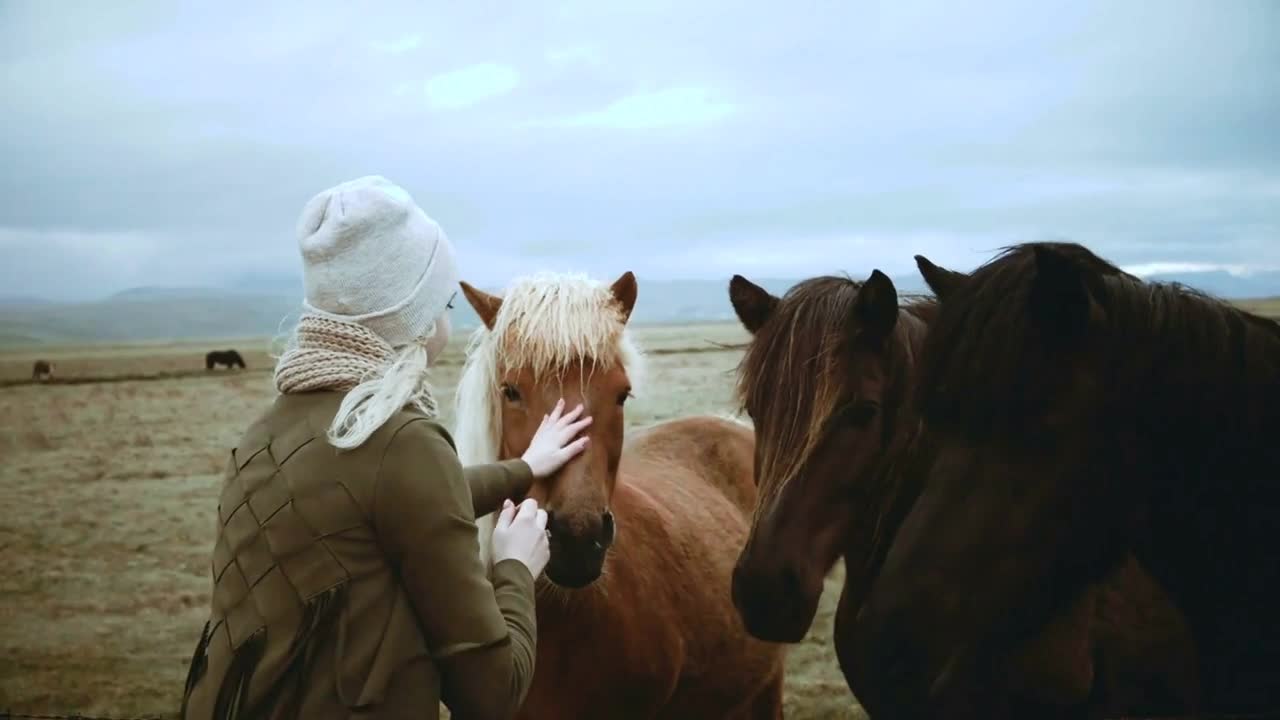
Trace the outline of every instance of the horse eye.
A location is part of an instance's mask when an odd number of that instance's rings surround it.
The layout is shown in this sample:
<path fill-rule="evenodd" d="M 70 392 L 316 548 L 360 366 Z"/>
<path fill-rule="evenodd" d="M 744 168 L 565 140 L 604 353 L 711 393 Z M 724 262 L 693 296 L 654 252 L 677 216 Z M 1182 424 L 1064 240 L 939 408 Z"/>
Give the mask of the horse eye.
<path fill-rule="evenodd" d="M 501 388 L 502 393 L 505 399 L 510 402 L 518 402 L 521 398 L 519 391 L 514 387 L 508 384 L 504 384 Z"/>
<path fill-rule="evenodd" d="M 618 406 L 623 406 L 629 398 L 634 397 L 631 391 L 627 390 L 619 394 L 617 401 Z"/>
<path fill-rule="evenodd" d="M 879 409 L 877 404 L 873 402 L 859 402 L 848 406 L 840 413 L 840 422 L 845 425 L 859 428 L 866 427 L 875 417 Z"/>

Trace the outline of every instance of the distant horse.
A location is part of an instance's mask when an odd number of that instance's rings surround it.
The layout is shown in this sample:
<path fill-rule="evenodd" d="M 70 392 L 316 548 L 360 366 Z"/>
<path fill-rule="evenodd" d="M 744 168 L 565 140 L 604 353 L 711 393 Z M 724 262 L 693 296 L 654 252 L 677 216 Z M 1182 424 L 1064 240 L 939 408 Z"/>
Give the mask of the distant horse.
<path fill-rule="evenodd" d="M 461 283 L 464 294 L 483 322 L 472 339 L 458 389 L 455 437 L 464 465 L 520 457 L 542 418 L 561 396 L 569 409 L 582 402 L 593 419 L 588 448 L 553 477 L 535 484 L 529 494 L 548 509 L 552 559 L 538 582 L 536 672 L 519 718 L 781 718 L 785 647 L 751 639 L 735 614 L 728 591 L 735 554 L 747 535 L 748 515 L 755 498 L 752 473 L 753 432 L 743 424 L 712 417 L 690 417 L 661 423 L 633 433 L 624 443 L 624 407 L 642 370 L 642 357 L 625 328 L 637 298 L 636 278 L 628 271 L 608 288 L 580 276 L 539 274 L 519 280 L 500 298 Z M 488 558 L 494 515 L 479 519 L 482 553 Z"/>
<path fill-rule="evenodd" d="M 230 369 L 237 366 L 242 369 L 246 367 L 245 363 L 240 354 L 233 349 L 222 351 L 212 351 L 206 354 L 206 369 L 210 370 L 214 369 L 216 365 L 223 365 Z"/>
<path fill-rule="evenodd" d="M 54 364 L 43 359 L 39 359 L 34 362 L 32 376 L 33 379 L 39 381 L 46 381 L 53 378 Z"/>
<path fill-rule="evenodd" d="M 872 694 L 852 668 L 857 616 L 897 528 L 918 495 L 919 469 L 929 456 L 918 442 L 920 420 L 910 402 L 928 328 L 939 307 L 933 299 L 900 306 L 895 286 L 877 270 L 862 284 L 843 277 L 823 276 L 804 280 L 779 299 L 741 276 L 733 277 L 728 290 L 735 312 L 752 337 L 738 370 L 737 396 L 755 424 L 759 499 L 750 536 L 738 560 L 732 583 L 733 598 L 749 631 L 761 639 L 797 643 L 811 627 L 825 577 L 841 555 L 847 567 L 832 639 L 853 695 Z M 1139 712 L 1155 706 L 1162 692 L 1193 693 L 1196 676 L 1185 668 L 1189 642 L 1181 616 L 1143 569 L 1131 561 L 1003 658 L 1002 682 L 989 684 L 984 710 L 989 718 L 1003 717 L 996 704 L 1006 702 L 1011 716 L 1044 717 L 1053 710 L 1035 705 L 1084 706 L 1097 712 Z M 1095 689 L 1094 654 L 1103 656 L 1103 676 Z"/>
<path fill-rule="evenodd" d="M 1198 656 L 1201 713 L 1276 712 L 1280 703 L 1280 480 L 1280 326 L 1180 286 L 1142 282 L 1076 244 L 1035 243 L 1011 247 L 967 276 L 916 259 L 942 305 L 925 342 L 918 394 L 926 441 L 934 448 L 918 499 L 899 527 L 859 616 L 853 667 L 868 690 L 860 697 L 875 718 L 986 717 L 966 701 L 998 672 L 989 660 L 1078 598 L 1131 554 L 1154 576 L 1186 618 Z"/>

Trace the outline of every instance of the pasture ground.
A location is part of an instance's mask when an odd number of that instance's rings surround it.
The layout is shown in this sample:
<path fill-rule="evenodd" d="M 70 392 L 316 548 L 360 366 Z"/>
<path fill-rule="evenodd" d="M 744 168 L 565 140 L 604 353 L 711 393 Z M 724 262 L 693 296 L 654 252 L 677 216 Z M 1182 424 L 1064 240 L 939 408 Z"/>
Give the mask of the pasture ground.
<path fill-rule="evenodd" d="M 265 340 L 0 352 L 0 386 L 0 429 L 0 554 L 6 559 L 0 581 L 0 712 L 175 717 L 188 661 L 205 616 L 213 512 L 226 453 L 247 424 L 274 396 Z M 650 354 L 648 383 L 627 406 L 632 426 L 695 413 L 732 411 L 732 374 L 741 353 L 712 343 L 740 343 L 747 338 L 737 324 L 637 328 L 638 341 Z M 786 702 L 788 719 L 861 717 L 839 671 L 829 639 L 841 575 L 839 567 L 829 579 L 817 620 L 808 637 L 789 651 Z M 457 336 L 433 376 L 443 405 L 451 405 L 465 338 Z M 249 369 L 204 371 L 205 351 L 237 347 Z M 55 361 L 57 379 L 75 383 L 25 384 L 37 356 Z"/>

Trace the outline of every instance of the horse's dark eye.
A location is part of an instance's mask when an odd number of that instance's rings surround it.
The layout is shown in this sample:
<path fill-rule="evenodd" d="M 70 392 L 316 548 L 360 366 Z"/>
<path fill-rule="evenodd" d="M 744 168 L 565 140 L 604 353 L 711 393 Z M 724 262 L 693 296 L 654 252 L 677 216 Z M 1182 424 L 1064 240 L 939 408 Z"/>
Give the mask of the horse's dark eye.
<path fill-rule="evenodd" d="M 879 409 L 878 405 L 873 402 L 857 402 L 846 406 L 839 415 L 839 422 L 844 425 L 861 428 L 867 426 L 875 417 Z"/>
<path fill-rule="evenodd" d="M 508 402 L 518 402 L 521 398 L 519 391 L 514 387 L 505 383 L 501 388 L 503 396 Z"/>
<path fill-rule="evenodd" d="M 624 406 L 627 400 L 633 396 L 630 389 L 619 394 L 617 401 L 617 406 Z"/>

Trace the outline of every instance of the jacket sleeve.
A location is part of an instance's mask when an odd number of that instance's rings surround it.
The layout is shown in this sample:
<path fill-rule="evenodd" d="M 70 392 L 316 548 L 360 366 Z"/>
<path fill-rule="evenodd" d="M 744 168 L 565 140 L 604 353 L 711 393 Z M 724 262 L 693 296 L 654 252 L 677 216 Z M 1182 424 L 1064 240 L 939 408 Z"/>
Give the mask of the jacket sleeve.
<path fill-rule="evenodd" d="M 504 500 L 508 498 L 516 498 L 526 493 L 532 484 L 533 478 L 530 468 L 521 458 L 496 463 L 477 465 L 463 468 L 463 474 L 470 489 L 473 502 L 474 517 L 478 518 L 499 511 Z"/>
<path fill-rule="evenodd" d="M 467 719 L 510 718 L 523 702 L 533 676 L 536 638 L 533 577 L 521 562 L 509 559 L 494 564 L 491 584 L 479 554 L 479 544 L 470 493 L 453 446 L 438 428 L 425 420 L 413 420 L 398 430 L 386 449 L 378 473 L 373 502 L 374 525 L 380 544 L 398 573 L 419 620 L 428 648 L 441 675 L 442 699 L 454 717 Z"/>

